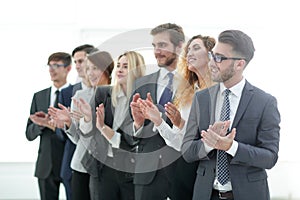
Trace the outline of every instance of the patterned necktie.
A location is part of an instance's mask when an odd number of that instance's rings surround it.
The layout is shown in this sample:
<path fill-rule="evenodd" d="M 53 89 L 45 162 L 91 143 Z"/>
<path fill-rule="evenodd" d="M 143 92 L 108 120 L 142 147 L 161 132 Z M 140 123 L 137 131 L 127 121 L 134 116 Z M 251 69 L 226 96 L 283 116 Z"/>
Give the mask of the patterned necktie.
<path fill-rule="evenodd" d="M 227 183 L 229 180 L 229 171 L 228 164 L 227 153 L 226 152 L 222 150 L 218 150 L 217 157 L 217 175 L 219 183 L 223 185 Z M 220 120 L 221 121 L 225 121 L 230 119 L 230 106 L 229 97 L 230 91 L 231 90 L 227 89 L 224 91 L 225 95 L 221 111 Z"/>
<path fill-rule="evenodd" d="M 56 95 L 53 107 L 58 108 L 58 104 L 59 92 L 60 94 L 59 90 L 56 90 L 55 93 Z"/>
<path fill-rule="evenodd" d="M 174 74 L 170 72 L 166 75 L 168 75 L 169 80 L 167 85 L 164 90 L 160 99 L 159 104 L 163 106 L 167 103 L 171 101 L 173 93 L 172 87 L 173 83 L 173 80 Z"/>

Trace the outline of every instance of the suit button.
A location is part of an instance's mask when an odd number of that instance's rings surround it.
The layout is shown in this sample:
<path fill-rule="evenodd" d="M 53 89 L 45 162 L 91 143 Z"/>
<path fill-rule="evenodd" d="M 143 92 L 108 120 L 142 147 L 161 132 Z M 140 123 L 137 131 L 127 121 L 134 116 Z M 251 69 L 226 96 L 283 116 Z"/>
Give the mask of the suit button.
<path fill-rule="evenodd" d="M 162 159 L 162 155 L 159 155 L 159 159 Z"/>
<path fill-rule="evenodd" d="M 130 161 L 131 163 L 135 163 L 135 159 L 133 158 L 131 158 Z"/>

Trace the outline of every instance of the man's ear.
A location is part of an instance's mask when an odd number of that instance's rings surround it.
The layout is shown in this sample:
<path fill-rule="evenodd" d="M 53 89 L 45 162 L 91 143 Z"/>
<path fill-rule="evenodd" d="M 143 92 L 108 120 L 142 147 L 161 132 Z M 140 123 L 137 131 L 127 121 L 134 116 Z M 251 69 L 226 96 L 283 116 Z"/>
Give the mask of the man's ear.
<path fill-rule="evenodd" d="M 69 66 L 65 67 L 66 68 L 68 72 L 70 72 L 72 68 L 70 64 Z"/>
<path fill-rule="evenodd" d="M 241 59 L 242 60 L 238 60 L 236 63 L 236 69 L 239 71 L 243 71 L 245 69 L 247 62 L 245 60 Z"/>

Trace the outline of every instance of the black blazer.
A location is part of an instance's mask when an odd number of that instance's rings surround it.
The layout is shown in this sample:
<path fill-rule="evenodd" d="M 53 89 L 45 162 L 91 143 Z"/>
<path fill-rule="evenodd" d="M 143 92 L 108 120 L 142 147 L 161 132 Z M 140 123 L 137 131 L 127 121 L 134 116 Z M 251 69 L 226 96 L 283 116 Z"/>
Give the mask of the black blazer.
<path fill-rule="evenodd" d="M 52 169 L 55 176 L 59 178 L 60 174 L 61 165 L 64 149 L 64 142 L 59 139 L 55 132 L 50 129 L 45 127 L 41 127 L 34 123 L 28 118 L 26 129 L 26 138 L 30 141 L 35 140 L 40 135 L 40 142 L 37 159 L 36 163 L 35 176 L 42 179 L 47 178 L 50 174 Z M 34 94 L 31 105 L 30 114 L 34 114 L 35 112 L 42 111 L 48 114 L 48 109 L 50 104 L 50 100 L 51 88 L 47 88 Z"/>
<path fill-rule="evenodd" d="M 60 135 L 65 141 L 64 153 L 62 161 L 61 176 L 62 179 L 70 180 L 72 175 L 72 170 L 70 166 L 71 161 L 76 147 L 76 145 L 71 141 L 63 130 L 64 129 L 58 129 L 60 130 L 56 130 L 56 133 Z M 66 88 L 62 89 L 59 96 L 58 102 L 62 104 L 67 107 L 70 107 L 72 98 L 77 90 L 81 90 L 82 88 L 81 83 L 77 83 L 74 85 L 70 85 Z"/>
<path fill-rule="evenodd" d="M 153 131 L 154 124 L 148 120 L 146 120 L 143 128 L 141 134 L 136 138 L 138 141 L 136 161 L 136 170 L 137 174 L 135 174 L 134 181 L 135 184 L 149 184 L 154 180 L 156 173 L 157 169 L 163 168 L 168 169 L 167 175 L 171 178 L 174 176 L 172 167 L 165 168 L 171 165 L 176 160 L 180 157 L 180 153 L 168 146 L 166 144 L 164 140 L 160 135 L 157 130 Z M 157 82 L 159 75 L 160 71 L 156 72 L 140 78 L 135 81 L 133 89 L 133 94 L 139 93 L 142 99 L 144 99 L 147 97 L 147 93 L 150 92 L 155 105 L 158 104 L 157 93 Z"/>
<path fill-rule="evenodd" d="M 132 137 L 133 131 L 132 129 L 133 123 L 128 111 L 124 120 L 121 124 L 117 131 L 121 134 L 121 142 L 119 148 L 113 148 L 113 163 L 111 163 L 111 159 L 108 160 L 107 156 L 109 143 L 95 126 L 96 122 L 95 111 L 96 113 L 95 107 L 102 103 L 103 103 L 105 108 L 105 119 L 104 121 L 106 125 L 112 128 L 113 127 L 114 113 L 114 108 L 112 105 L 112 101 L 111 97 L 112 87 L 110 86 L 99 86 L 96 90 L 95 95 L 94 102 L 91 102 L 92 107 L 93 111 L 93 129 L 90 133 L 84 136 L 92 136 L 89 146 L 89 152 L 101 163 L 98 163 L 98 169 L 103 167 L 103 165 L 107 165 L 117 170 L 126 172 L 133 173 L 134 171 L 135 158 L 132 152 L 135 147 L 135 142 Z"/>

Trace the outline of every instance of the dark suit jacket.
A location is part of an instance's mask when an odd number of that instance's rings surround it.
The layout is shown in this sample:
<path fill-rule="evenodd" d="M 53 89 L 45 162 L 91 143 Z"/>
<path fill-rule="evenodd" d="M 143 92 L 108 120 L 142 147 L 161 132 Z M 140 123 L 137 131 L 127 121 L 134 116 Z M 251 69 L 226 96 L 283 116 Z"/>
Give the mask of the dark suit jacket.
<path fill-rule="evenodd" d="M 235 200 L 251 200 L 255 199 L 266 200 L 270 200 L 266 170 L 271 168 L 277 163 L 279 146 L 280 116 L 277 106 L 277 102 L 274 97 L 255 87 L 246 81 L 232 127 L 237 129 L 237 133 L 235 139 L 238 143 L 238 148 L 235 157 L 228 156 L 230 176 Z M 204 149 L 204 146 L 201 140 L 200 131 L 207 129 L 209 125 L 214 123 L 215 119 L 215 113 L 216 97 L 219 90 L 219 84 L 210 88 L 196 93 L 193 102 L 182 147 L 183 155 L 188 162 L 200 160 L 197 171 L 197 176 L 194 189 L 194 200 L 209 200 L 211 195 L 213 183 L 215 177 L 216 157 L 216 150 L 213 150 L 207 154 Z"/>
<path fill-rule="evenodd" d="M 65 132 L 61 129 L 60 129 L 55 132 L 59 134 L 60 134 L 61 138 L 65 141 L 64 156 L 63 154 L 62 166 L 60 175 L 62 179 L 67 180 L 71 180 L 72 170 L 70 166 L 70 165 L 76 146 L 68 137 Z M 71 85 L 66 88 L 62 89 L 60 93 L 58 102 L 62 104 L 67 107 L 70 107 L 72 98 L 77 90 L 81 90 L 82 88 L 81 83 L 76 83 L 75 85 Z"/>
<path fill-rule="evenodd" d="M 52 171 L 57 178 L 59 178 L 64 148 L 64 142 L 59 139 L 55 132 L 50 129 L 45 127 L 41 127 L 33 123 L 29 118 L 28 120 L 26 130 L 26 136 L 29 141 L 35 140 L 40 135 L 40 142 L 37 159 L 36 163 L 35 176 L 39 178 L 44 179 L 48 177 Z M 30 110 L 30 114 L 34 114 L 35 112 L 42 111 L 48 114 L 48 109 L 50 104 L 50 100 L 51 88 L 47 88 L 34 94 Z"/>
<path fill-rule="evenodd" d="M 136 161 L 136 172 L 134 179 L 134 183 L 137 184 L 145 185 L 150 183 L 154 180 L 157 170 L 169 166 L 176 160 L 180 157 L 180 153 L 168 146 L 166 144 L 164 140 L 157 131 L 153 131 L 154 124 L 148 120 L 146 120 L 143 127 L 141 133 L 137 137 L 138 141 Z M 158 104 L 157 93 L 157 82 L 159 75 L 160 71 L 156 72 L 140 78 L 135 81 L 133 89 L 133 94 L 139 93 L 142 99 L 146 99 L 148 91 L 149 93 L 150 91 L 154 104 Z M 169 178 L 172 178 L 173 174 L 174 167 L 170 167 L 166 172 Z"/>
<path fill-rule="evenodd" d="M 133 122 L 128 112 L 126 117 L 117 130 L 121 135 L 121 142 L 119 148 L 113 148 L 113 163 L 108 162 L 107 158 L 108 148 L 109 143 L 108 142 L 95 126 L 95 114 L 93 117 L 93 130 L 89 134 L 84 136 L 89 136 L 93 137 L 90 142 L 89 148 L 88 148 L 90 152 L 96 159 L 100 161 L 98 164 L 98 168 L 100 171 L 103 165 L 107 165 L 117 170 L 132 173 L 134 172 L 134 163 L 135 165 L 134 155 L 131 151 L 134 149 L 135 143 L 132 136 L 133 132 L 132 128 Z M 112 101 L 111 97 L 112 87 L 110 86 L 99 86 L 95 93 L 95 102 L 91 104 L 93 109 L 93 113 L 95 113 L 95 105 L 104 104 L 105 110 L 105 124 L 110 127 L 114 126 L 113 125 L 114 115 L 114 108 L 112 105 Z M 93 164 L 93 162 L 90 163 Z"/>

